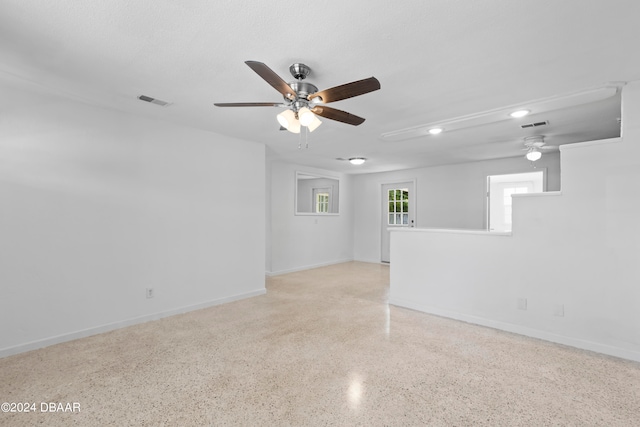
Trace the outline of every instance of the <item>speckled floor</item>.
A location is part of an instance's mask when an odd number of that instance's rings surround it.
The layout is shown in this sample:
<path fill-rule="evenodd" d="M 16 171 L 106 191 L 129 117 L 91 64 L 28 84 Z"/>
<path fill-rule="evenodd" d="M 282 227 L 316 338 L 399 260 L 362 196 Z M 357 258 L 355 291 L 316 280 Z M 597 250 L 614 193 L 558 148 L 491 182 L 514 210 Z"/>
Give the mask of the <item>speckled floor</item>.
<path fill-rule="evenodd" d="M 354 262 L 269 278 L 266 295 L 143 324 L 18 355 L 0 359 L 0 402 L 37 402 L 37 413 L 0 413 L 0 425 L 169 426 L 228 425 L 259 426 L 348 425 L 379 426 L 429 425 L 434 426 L 640 426 L 640 364 L 386 305 L 389 267 L 381 265 Z M 81 412 L 41 412 L 41 402 L 79 403 Z"/>

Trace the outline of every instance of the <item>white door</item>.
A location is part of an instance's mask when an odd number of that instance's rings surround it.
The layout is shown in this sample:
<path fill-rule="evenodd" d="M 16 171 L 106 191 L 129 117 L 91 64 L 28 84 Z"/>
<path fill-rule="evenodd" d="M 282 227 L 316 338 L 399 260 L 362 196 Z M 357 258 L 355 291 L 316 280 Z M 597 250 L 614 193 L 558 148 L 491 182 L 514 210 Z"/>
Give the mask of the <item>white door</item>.
<path fill-rule="evenodd" d="M 490 231 L 499 231 L 510 232 L 512 228 L 512 195 L 537 192 L 543 192 L 543 171 L 536 172 L 517 174 L 488 176 L 488 227 Z"/>
<path fill-rule="evenodd" d="M 390 235 L 389 228 L 400 227 L 415 227 L 415 208 L 414 181 L 407 182 L 384 184 L 382 186 L 382 222 L 381 257 L 381 261 L 386 263 L 390 262 Z"/>

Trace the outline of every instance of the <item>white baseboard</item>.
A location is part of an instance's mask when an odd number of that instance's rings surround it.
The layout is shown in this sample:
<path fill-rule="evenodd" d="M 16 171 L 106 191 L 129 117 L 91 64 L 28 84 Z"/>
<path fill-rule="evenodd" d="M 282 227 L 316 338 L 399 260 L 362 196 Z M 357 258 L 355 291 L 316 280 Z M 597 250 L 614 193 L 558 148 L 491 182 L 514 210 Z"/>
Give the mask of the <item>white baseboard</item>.
<path fill-rule="evenodd" d="M 395 298 L 389 298 L 389 304 L 443 317 L 449 318 L 501 330 L 531 337 L 590 351 L 635 361 L 640 362 L 640 352 L 615 346 L 552 333 L 509 323 L 494 320 L 424 305 L 413 302 Z"/>
<path fill-rule="evenodd" d="M 369 259 L 365 258 L 354 258 L 354 261 L 364 262 L 368 263 L 377 264 L 389 265 L 389 263 L 387 262 L 382 262 L 380 258 L 373 258 Z"/>
<path fill-rule="evenodd" d="M 266 294 L 266 289 L 259 289 L 254 291 L 230 296 L 201 303 L 180 307 L 174 309 L 128 319 L 99 326 L 63 334 L 5 348 L 0 350 L 0 358 L 1 358 L 57 344 L 102 333 L 126 327 L 175 315 L 219 305 L 230 302 L 261 295 Z"/>
<path fill-rule="evenodd" d="M 317 264 L 298 267 L 290 269 L 269 272 L 265 272 L 266 276 L 270 277 L 289 273 L 307 270 L 338 264 L 349 262 L 353 261 L 353 259 L 343 259 L 341 260 L 336 260 Z"/>

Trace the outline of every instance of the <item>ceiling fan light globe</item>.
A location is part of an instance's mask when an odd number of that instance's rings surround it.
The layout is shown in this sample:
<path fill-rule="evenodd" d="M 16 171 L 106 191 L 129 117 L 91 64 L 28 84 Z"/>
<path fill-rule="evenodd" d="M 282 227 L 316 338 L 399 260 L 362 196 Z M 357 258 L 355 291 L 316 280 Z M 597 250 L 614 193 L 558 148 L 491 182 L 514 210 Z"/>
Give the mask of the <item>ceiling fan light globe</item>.
<path fill-rule="evenodd" d="M 287 129 L 290 132 L 294 133 L 299 134 L 301 130 L 300 122 L 294 117 L 293 121 L 292 121 Z"/>
<path fill-rule="evenodd" d="M 532 150 L 528 152 L 527 151 L 526 158 L 531 161 L 536 161 L 540 159 L 542 155 L 542 154 L 540 151 L 536 150 Z"/>
<path fill-rule="evenodd" d="M 310 133 L 311 132 L 312 132 L 320 126 L 321 123 L 322 125 L 322 121 L 320 120 L 314 115 L 313 121 L 307 126 Z"/>
<path fill-rule="evenodd" d="M 296 121 L 294 112 L 288 109 L 284 111 L 277 115 L 277 119 L 280 125 L 285 128 L 289 130 L 289 127 Z"/>
<path fill-rule="evenodd" d="M 280 125 L 281 126 L 289 131 L 291 131 L 292 126 L 294 129 L 297 122 L 298 124 L 298 133 L 300 130 L 300 125 L 297 120 L 294 112 L 290 110 L 286 110 L 276 116 Z"/>
<path fill-rule="evenodd" d="M 277 120 L 281 126 L 285 128 L 285 129 L 288 128 L 288 121 L 282 115 L 282 113 L 277 115 Z"/>
<path fill-rule="evenodd" d="M 315 116 L 307 107 L 303 107 L 298 111 L 298 115 L 300 122 L 301 126 L 309 126 L 313 121 L 315 117 Z"/>

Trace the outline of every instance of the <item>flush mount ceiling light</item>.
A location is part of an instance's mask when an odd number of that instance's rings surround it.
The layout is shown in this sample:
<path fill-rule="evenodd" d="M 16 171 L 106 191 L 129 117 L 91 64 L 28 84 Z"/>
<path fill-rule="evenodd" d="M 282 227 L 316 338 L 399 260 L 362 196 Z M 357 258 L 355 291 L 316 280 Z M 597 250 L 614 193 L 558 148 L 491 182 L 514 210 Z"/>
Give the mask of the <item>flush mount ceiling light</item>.
<path fill-rule="evenodd" d="M 444 130 L 441 128 L 438 127 L 434 128 L 430 128 L 428 132 L 433 135 L 436 135 L 442 132 Z"/>
<path fill-rule="evenodd" d="M 362 165 L 364 162 L 365 164 L 366 159 L 361 157 L 352 157 L 354 158 L 349 158 L 349 162 L 354 165 Z"/>
<path fill-rule="evenodd" d="M 380 82 L 374 77 L 352 82 L 321 91 L 314 85 L 303 80 L 310 74 L 311 70 L 307 65 L 300 63 L 294 63 L 288 69 L 296 80 L 290 83 L 286 82 L 267 66 L 263 63 L 255 61 L 244 61 L 248 66 L 275 89 L 283 95 L 284 103 L 257 102 L 247 103 L 215 103 L 214 105 L 220 107 L 262 107 L 269 106 L 287 108 L 284 112 L 277 115 L 277 119 L 282 127 L 294 133 L 300 133 L 301 126 L 312 132 L 322 123 L 317 116 L 356 126 L 360 125 L 365 119 L 341 110 L 325 106 L 325 104 L 358 96 L 380 89 Z"/>
<path fill-rule="evenodd" d="M 530 110 L 518 110 L 509 114 L 511 117 L 516 118 L 520 118 L 525 116 L 529 114 L 530 112 Z"/>

